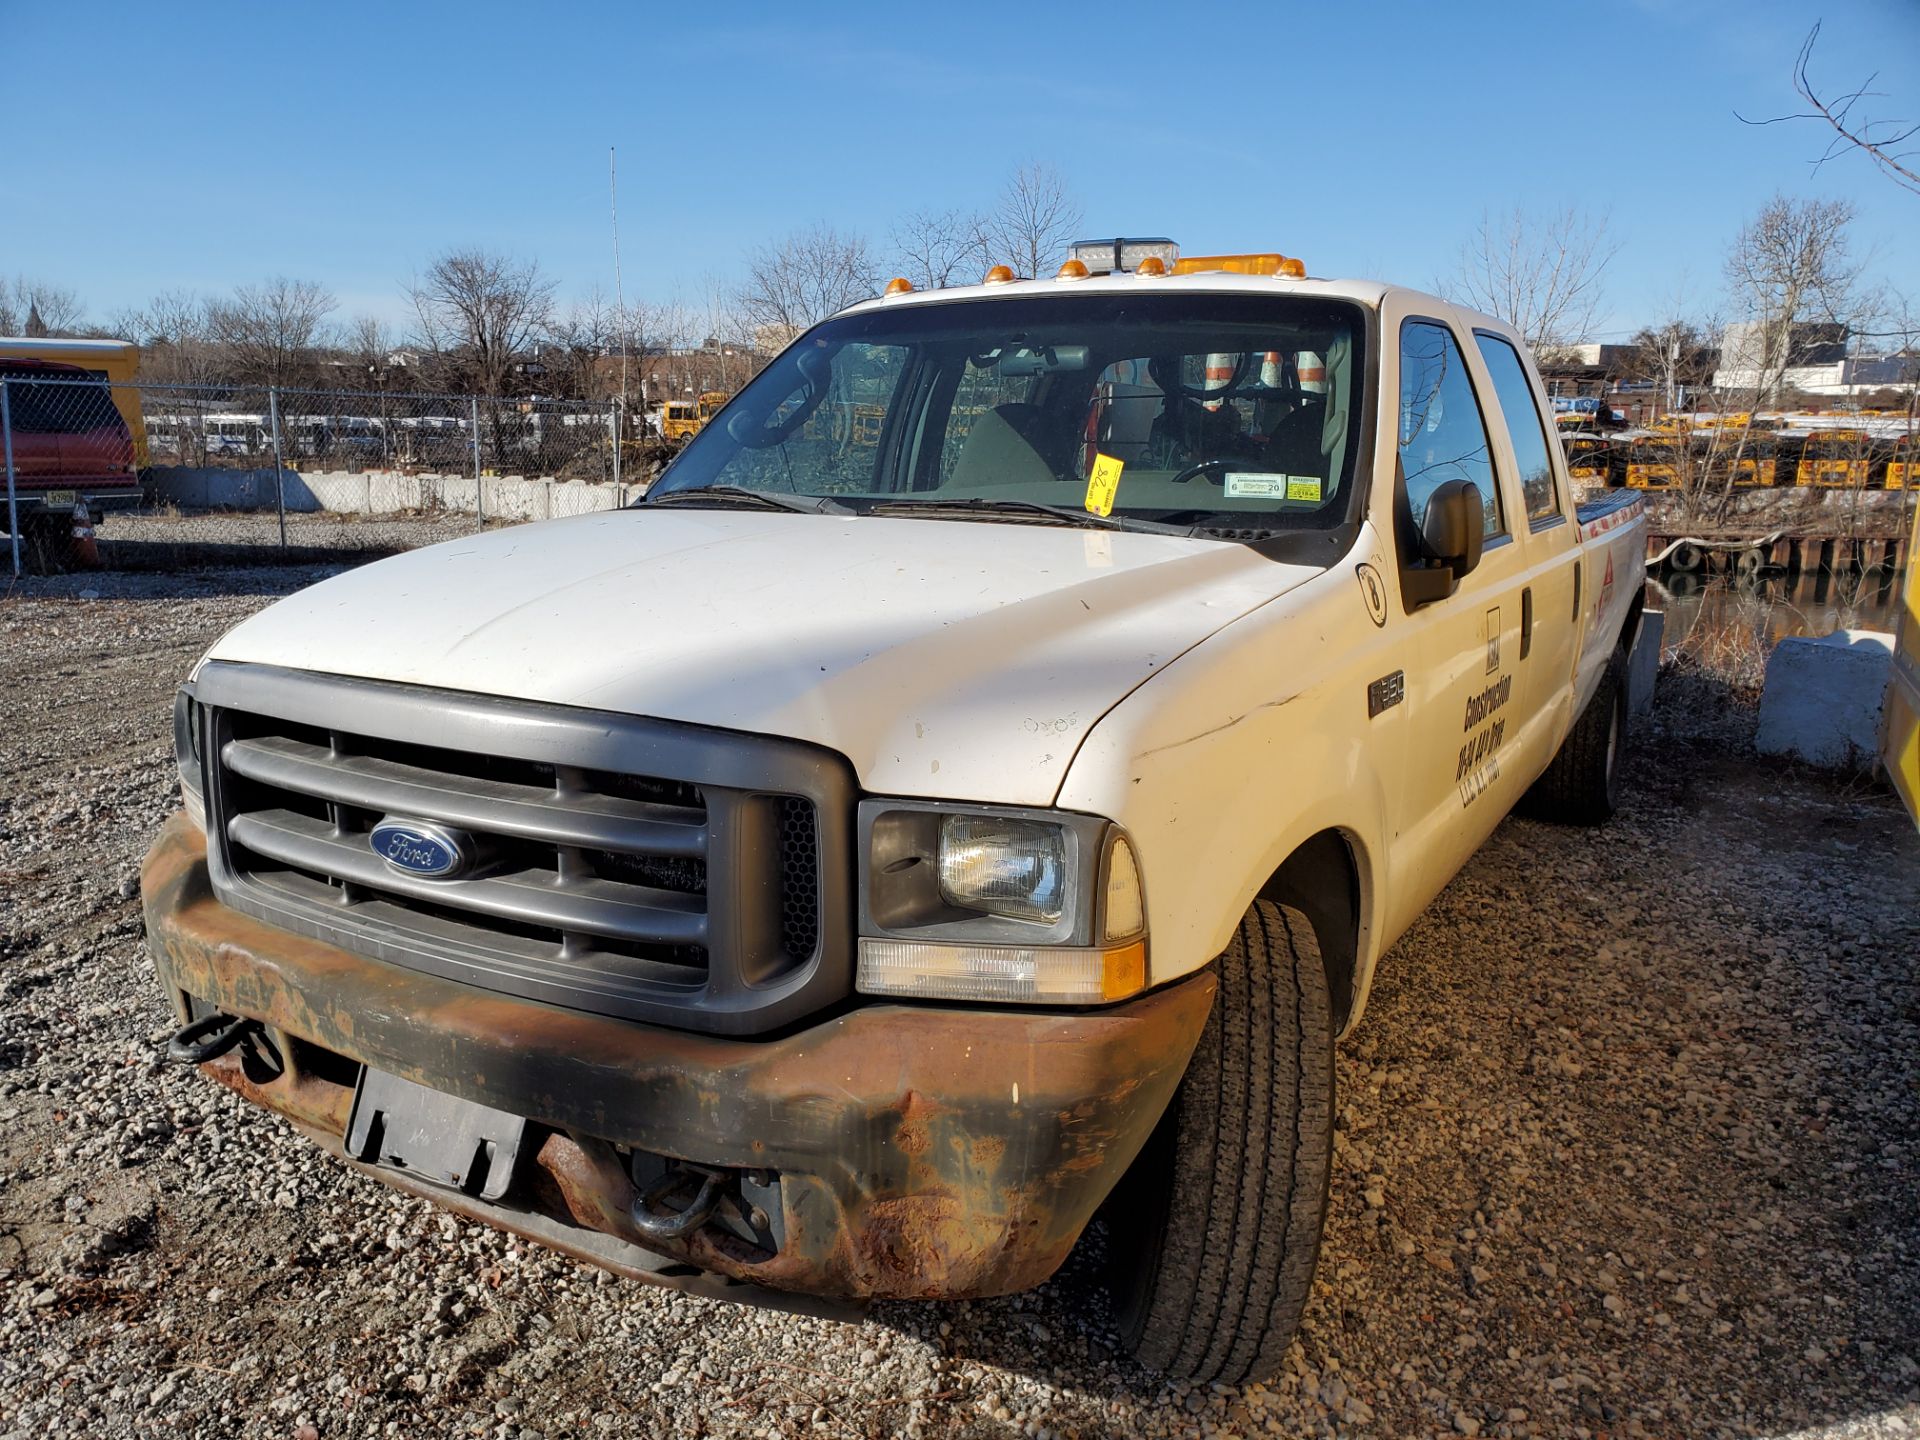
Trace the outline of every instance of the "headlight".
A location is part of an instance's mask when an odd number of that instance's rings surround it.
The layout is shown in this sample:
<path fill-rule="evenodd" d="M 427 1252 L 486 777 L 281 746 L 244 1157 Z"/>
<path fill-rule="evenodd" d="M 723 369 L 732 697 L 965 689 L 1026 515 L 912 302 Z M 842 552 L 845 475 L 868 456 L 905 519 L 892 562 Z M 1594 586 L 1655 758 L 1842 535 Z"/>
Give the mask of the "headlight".
<path fill-rule="evenodd" d="M 184 805 L 190 816 L 201 829 L 205 829 L 202 746 L 201 708 L 186 686 L 176 693 L 173 724 L 176 759 Z"/>
<path fill-rule="evenodd" d="M 942 820 L 938 849 L 939 888 L 942 898 L 954 906 L 1018 920 L 1056 924 L 1064 914 L 1068 881 L 1067 836 L 1060 826 L 1032 820 L 980 815 L 952 815 Z"/>
<path fill-rule="evenodd" d="M 1057 811 L 1016 811 L 1002 807 L 959 807 L 932 802 L 873 800 L 861 805 L 862 909 L 856 988 L 866 994 L 1030 1003 L 1104 1003 L 1144 990 L 1147 981 L 1144 899 L 1137 859 L 1123 831 L 1102 818 Z"/>

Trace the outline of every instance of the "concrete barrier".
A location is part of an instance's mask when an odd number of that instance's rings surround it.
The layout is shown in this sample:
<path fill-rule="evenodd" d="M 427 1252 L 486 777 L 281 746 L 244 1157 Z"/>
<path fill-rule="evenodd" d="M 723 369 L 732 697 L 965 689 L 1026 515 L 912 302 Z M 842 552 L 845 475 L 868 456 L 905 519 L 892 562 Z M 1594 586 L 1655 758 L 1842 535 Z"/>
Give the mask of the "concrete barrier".
<path fill-rule="evenodd" d="M 537 520 L 618 509 L 638 491 L 623 485 L 541 477 L 485 476 L 477 481 L 471 474 L 410 474 L 378 470 L 346 472 L 282 470 L 278 477 L 287 512 L 377 515 L 439 509 L 463 513 L 483 513 L 488 519 Z M 149 473 L 158 495 L 174 504 L 192 509 L 272 510 L 277 507 L 274 469 L 157 467 Z"/>
<path fill-rule="evenodd" d="M 1893 639 L 1887 632 L 1845 629 L 1820 638 L 1791 637 L 1780 642 L 1768 659 L 1755 747 L 1762 753 L 1790 756 L 1820 767 L 1856 771 L 1871 768 L 1876 758 L 1884 699 L 1892 671 Z"/>

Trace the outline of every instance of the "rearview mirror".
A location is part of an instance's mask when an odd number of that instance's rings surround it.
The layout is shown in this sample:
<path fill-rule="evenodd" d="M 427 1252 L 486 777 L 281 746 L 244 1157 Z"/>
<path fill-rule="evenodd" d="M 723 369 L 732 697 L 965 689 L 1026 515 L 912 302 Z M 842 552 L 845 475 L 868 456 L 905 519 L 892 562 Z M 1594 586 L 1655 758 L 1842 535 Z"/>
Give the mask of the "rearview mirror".
<path fill-rule="evenodd" d="M 1004 377 L 1015 378 L 1030 377 L 1058 371 L 1080 371 L 1087 368 L 1089 347 L 1085 345 L 1061 345 L 1059 346 L 1023 347 L 1001 355 L 997 364 L 998 372 Z"/>
<path fill-rule="evenodd" d="M 1481 562 L 1484 534 L 1484 508 L 1479 490 L 1469 480 L 1457 479 L 1442 483 L 1430 494 L 1419 530 L 1420 561 L 1402 566 L 1402 594 L 1408 610 L 1451 596 L 1460 581 Z"/>

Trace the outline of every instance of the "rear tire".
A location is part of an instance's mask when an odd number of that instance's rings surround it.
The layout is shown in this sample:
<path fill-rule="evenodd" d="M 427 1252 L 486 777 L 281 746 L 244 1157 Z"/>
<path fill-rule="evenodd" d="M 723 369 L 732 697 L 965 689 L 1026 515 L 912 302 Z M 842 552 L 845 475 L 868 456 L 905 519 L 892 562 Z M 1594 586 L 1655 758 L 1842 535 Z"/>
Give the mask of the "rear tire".
<path fill-rule="evenodd" d="M 1596 691 L 1551 764 L 1524 797 L 1521 807 L 1525 814 L 1557 823 L 1597 826 L 1610 818 L 1617 808 L 1620 763 L 1627 732 L 1627 667 L 1625 653 L 1616 649 Z"/>
<path fill-rule="evenodd" d="M 1219 993 L 1185 1077 L 1154 1135 L 1110 1200 L 1110 1279 L 1122 1341 L 1143 1365 L 1177 1378 L 1238 1383 L 1276 1374 L 1295 1333 L 1310 1293 L 1328 1197 L 1333 1119 L 1332 1031 L 1326 973 L 1311 926 L 1300 911 L 1258 899 L 1218 962 Z"/>

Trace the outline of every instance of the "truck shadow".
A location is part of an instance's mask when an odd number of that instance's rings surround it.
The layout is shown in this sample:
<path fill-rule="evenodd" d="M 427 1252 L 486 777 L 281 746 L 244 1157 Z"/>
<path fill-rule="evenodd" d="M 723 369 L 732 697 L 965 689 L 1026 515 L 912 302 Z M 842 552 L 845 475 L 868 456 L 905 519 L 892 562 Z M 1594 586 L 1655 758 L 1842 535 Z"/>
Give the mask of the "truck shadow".
<path fill-rule="evenodd" d="M 1250 1430 L 1271 1420 L 1290 1434 L 1358 1423 L 1381 1433 L 1771 1435 L 1827 1423 L 1911 1414 L 1920 1397 L 1920 1154 L 1912 1136 L 1920 1058 L 1920 843 L 1891 801 L 1810 774 L 1666 749 L 1633 762 L 1627 810 L 1606 828 L 1582 832 L 1509 819 L 1382 964 L 1366 1020 L 1341 1048 L 1334 1189 L 1314 1301 L 1283 1373 L 1272 1385 L 1174 1391 L 1120 1354 L 1100 1280 L 1101 1234 L 1091 1231 L 1060 1276 L 1034 1295 L 946 1309 L 886 1307 L 923 1328 L 949 1322 L 951 1352 L 1149 1418 L 1171 1402 Z"/>

